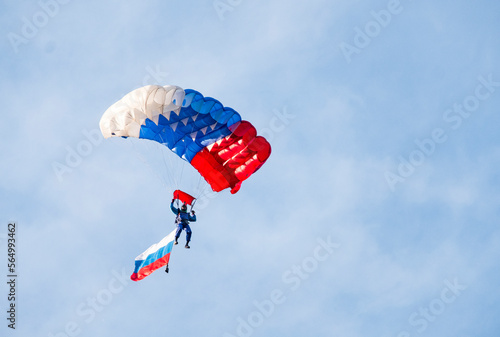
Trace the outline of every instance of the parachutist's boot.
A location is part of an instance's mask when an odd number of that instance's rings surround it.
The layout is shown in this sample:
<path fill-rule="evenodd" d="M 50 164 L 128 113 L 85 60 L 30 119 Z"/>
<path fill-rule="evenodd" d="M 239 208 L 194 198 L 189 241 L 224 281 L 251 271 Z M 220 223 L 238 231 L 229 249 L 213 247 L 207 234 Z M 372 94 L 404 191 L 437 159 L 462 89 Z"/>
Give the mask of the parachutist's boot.
<path fill-rule="evenodd" d="M 188 242 L 186 242 L 185 248 L 189 249 L 190 248 L 189 244 L 189 240 Z"/>
<path fill-rule="evenodd" d="M 176 237 L 174 244 L 174 245 L 178 245 L 178 242 Z"/>

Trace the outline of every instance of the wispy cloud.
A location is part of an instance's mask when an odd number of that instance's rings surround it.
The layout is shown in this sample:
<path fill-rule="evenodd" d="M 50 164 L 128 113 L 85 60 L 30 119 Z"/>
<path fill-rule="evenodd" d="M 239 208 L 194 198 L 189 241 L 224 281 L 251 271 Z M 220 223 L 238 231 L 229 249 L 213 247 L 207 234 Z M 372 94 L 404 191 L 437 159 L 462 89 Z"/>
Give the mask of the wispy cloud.
<path fill-rule="evenodd" d="M 14 218 L 19 223 L 19 331 L 24 335 L 124 336 L 165 333 L 182 336 L 243 334 L 247 323 L 255 336 L 366 335 L 396 336 L 400 333 L 454 336 L 461 333 L 490 335 L 498 330 L 498 323 L 481 320 L 498 314 L 498 203 L 498 94 L 477 88 L 480 76 L 497 81 L 495 62 L 498 53 L 497 4 L 472 4 L 465 1 L 436 3 L 399 1 L 404 10 L 393 15 L 388 25 L 381 21 L 391 2 L 330 1 L 290 2 L 221 1 L 232 8 L 221 20 L 212 0 L 204 3 L 150 1 L 132 4 L 50 0 L 32 3 L 3 4 L 0 95 L 4 107 L 0 124 L 1 227 Z M 139 283 L 127 283 L 115 275 L 133 271 L 133 258 L 173 228 L 173 215 L 167 207 L 171 198 L 162 161 L 144 161 L 141 154 L 154 156 L 154 149 L 135 147 L 125 139 L 103 140 L 95 136 L 102 113 L 124 94 L 147 83 L 172 84 L 195 89 L 237 110 L 270 140 L 273 150 L 268 162 L 233 195 L 222 192 L 197 211 L 199 221 L 193 225 L 192 250 L 173 249 L 170 274 L 158 271 Z M 390 189 L 384 173 L 398 174 L 399 155 L 415 167 L 412 174 Z M 318 238 L 329 238 L 340 245 L 325 261 L 314 260 Z M 355 45 L 355 29 L 376 29 L 372 21 L 381 26 L 367 47 Z M 344 41 L 359 49 L 348 62 L 339 47 Z M 37 32 L 23 37 L 23 26 L 37 14 Z M 445 130 L 448 140 L 429 145 L 436 127 Z M 13 50 L 9 31 L 27 39 Z M 274 305 L 272 314 L 258 308 L 268 300 Z M 54 162 L 71 170 L 58 175 Z M 284 301 L 272 294 L 275 289 L 283 291 Z M 5 230 L 0 230 L 0 244 L 5 245 Z M 454 104 L 464 105 L 464 111 L 455 110 Z"/>

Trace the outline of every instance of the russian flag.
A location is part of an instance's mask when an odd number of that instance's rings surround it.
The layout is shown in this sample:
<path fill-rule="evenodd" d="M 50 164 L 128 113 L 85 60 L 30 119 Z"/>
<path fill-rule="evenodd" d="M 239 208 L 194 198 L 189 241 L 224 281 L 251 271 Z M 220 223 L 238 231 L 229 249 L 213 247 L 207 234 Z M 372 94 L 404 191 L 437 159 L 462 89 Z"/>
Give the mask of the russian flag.
<path fill-rule="evenodd" d="M 144 278 L 149 275 L 154 271 L 168 264 L 170 256 L 173 246 L 175 235 L 176 230 L 173 230 L 170 234 L 165 237 L 158 243 L 152 245 L 144 252 L 135 258 L 135 268 L 133 273 L 130 278 L 134 281 L 138 281 Z"/>

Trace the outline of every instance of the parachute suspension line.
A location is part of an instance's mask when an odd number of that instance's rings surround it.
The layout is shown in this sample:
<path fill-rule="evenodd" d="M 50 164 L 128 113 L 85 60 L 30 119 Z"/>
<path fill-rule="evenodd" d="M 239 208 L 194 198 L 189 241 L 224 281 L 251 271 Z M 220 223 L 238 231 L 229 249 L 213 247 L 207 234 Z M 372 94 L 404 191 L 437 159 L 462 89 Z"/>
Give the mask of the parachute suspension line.
<path fill-rule="evenodd" d="M 170 183 L 169 179 L 170 180 L 172 180 L 169 174 L 168 173 L 168 169 L 166 174 L 163 174 L 163 172 L 156 172 L 156 174 L 163 182 L 164 187 L 167 188 Z M 157 153 L 158 149 L 156 148 L 158 145 L 150 141 L 146 141 L 142 143 L 144 143 L 149 153 Z M 161 152 L 164 149 L 160 149 Z"/>
<path fill-rule="evenodd" d="M 162 159 L 164 167 L 165 173 L 166 176 L 169 177 L 170 183 L 174 182 L 175 184 L 173 177 L 170 176 L 170 171 L 169 173 L 168 167 L 169 167 L 165 158 L 165 150 L 163 149 L 161 149 Z"/>
<path fill-rule="evenodd" d="M 196 190 L 194 190 L 198 193 L 200 191 L 202 191 L 202 177 L 200 173 L 198 180 L 198 182 L 196 186 Z"/>
<path fill-rule="evenodd" d="M 179 188 L 179 182 L 176 177 L 174 173 L 175 172 L 173 160 L 167 155 L 166 151 L 163 147 L 162 150 L 162 157 L 164 164 L 166 172 L 166 174 L 170 179 L 170 185 L 174 190 Z M 166 143 L 160 135 L 160 138 L 162 142 L 161 144 L 165 147 L 168 147 L 165 145 Z M 171 168 L 171 170 L 168 169 Z"/>
<path fill-rule="evenodd" d="M 201 198 L 203 198 L 207 196 L 209 192 L 207 191 L 211 191 L 210 186 L 207 184 L 202 188 L 200 185 L 199 192 L 195 198 L 195 202 L 196 201 Z M 200 184 L 201 186 L 201 182 L 200 180 Z M 201 179 L 201 176 L 200 177 Z M 194 204 L 193 205 L 194 207 Z"/>
<path fill-rule="evenodd" d="M 158 177 L 163 184 L 165 183 L 163 177 L 151 166 L 149 161 L 144 157 L 142 153 L 144 152 L 146 153 L 151 152 L 150 146 L 149 146 L 148 142 L 144 142 L 138 143 L 143 147 L 141 152 L 139 148 L 138 150 L 138 145 L 135 144 L 133 141 L 134 147 L 141 157 L 148 166 L 149 167 L 151 172 Z"/>
<path fill-rule="evenodd" d="M 179 181 L 180 179 L 180 183 L 182 183 L 182 178 L 184 170 L 185 164 L 186 166 L 186 162 L 183 158 L 182 161 L 182 163 L 180 175 Z"/>
<path fill-rule="evenodd" d="M 132 144 L 132 148 L 139 158 L 140 161 L 147 166 L 153 175 L 157 175 L 156 176 L 165 186 L 165 182 L 164 180 L 151 166 L 138 149 L 134 141 L 128 137 L 126 139 L 126 143 L 128 144 Z"/>
<path fill-rule="evenodd" d="M 175 163 L 173 159 L 165 152 L 163 154 L 164 157 L 162 158 L 166 159 L 167 164 L 167 167 L 171 168 L 171 172 L 169 172 L 169 176 L 170 174 L 172 178 L 172 184 L 171 186 L 174 190 L 177 189 L 180 183 L 178 179 L 178 177 L 175 172 L 179 171 L 177 169 L 178 163 Z"/>
<path fill-rule="evenodd" d="M 215 193 L 212 189 L 209 183 L 205 181 L 205 180 L 200 174 L 199 187 L 199 196 L 196 198 L 204 198 L 211 199 L 210 194 Z"/>
<path fill-rule="evenodd" d="M 172 169 L 168 172 L 172 179 L 172 183 L 171 186 L 174 190 L 179 189 L 182 183 L 182 174 L 184 166 L 184 160 L 180 161 L 172 155 L 167 154 L 167 151 L 162 153 L 165 161 L 168 162 L 166 167 Z M 160 138 L 165 148 L 169 148 L 165 145 L 166 143 L 160 134 Z"/>

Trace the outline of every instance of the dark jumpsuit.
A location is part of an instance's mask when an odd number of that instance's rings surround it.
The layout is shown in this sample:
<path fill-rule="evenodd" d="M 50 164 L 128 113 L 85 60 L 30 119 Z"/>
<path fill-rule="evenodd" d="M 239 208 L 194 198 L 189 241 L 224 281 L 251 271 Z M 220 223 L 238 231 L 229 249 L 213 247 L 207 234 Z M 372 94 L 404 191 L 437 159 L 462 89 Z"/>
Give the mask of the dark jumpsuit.
<path fill-rule="evenodd" d="M 177 227 L 177 229 L 175 235 L 175 240 L 177 241 L 183 229 L 187 230 L 186 231 L 186 240 L 188 243 L 191 239 L 192 232 L 190 226 L 189 227 L 189 222 L 195 222 L 196 220 L 196 215 L 190 215 L 189 212 L 185 211 L 185 212 L 180 209 L 176 208 L 172 201 L 171 205 L 171 209 L 173 213 L 177 215 L 176 221 Z"/>

